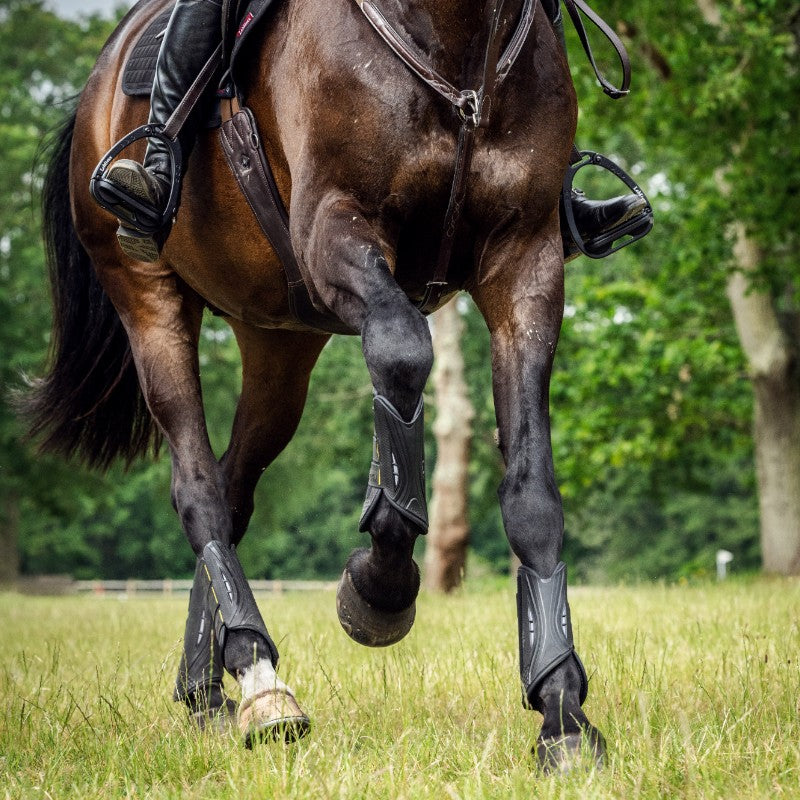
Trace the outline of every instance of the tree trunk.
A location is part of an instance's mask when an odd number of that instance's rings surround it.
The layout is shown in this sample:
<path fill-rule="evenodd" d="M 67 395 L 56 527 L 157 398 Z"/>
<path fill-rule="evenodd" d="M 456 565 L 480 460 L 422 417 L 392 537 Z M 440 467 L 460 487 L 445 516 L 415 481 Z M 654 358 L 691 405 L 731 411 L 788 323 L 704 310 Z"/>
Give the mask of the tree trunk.
<path fill-rule="evenodd" d="M 432 591 L 448 592 L 460 585 L 465 569 L 469 530 L 467 511 L 468 471 L 472 419 L 474 414 L 463 375 L 463 360 L 460 343 L 463 326 L 455 301 L 451 301 L 433 316 L 433 339 L 435 359 L 433 375 L 436 409 L 433 431 L 437 442 L 437 458 L 432 480 L 430 528 L 427 537 L 424 563 L 425 569 L 425 586 Z"/>
<path fill-rule="evenodd" d="M 7 587 L 14 586 L 18 580 L 19 566 L 18 536 L 20 516 L 18 495 L 13 491 L 9 491 L 3 500 L 0 509 L 0 587 Z"/>
<path fill-rule="evenodd" d="M 782 327 L 771 295 L 751 287 L 751 278 L 757 271 L 760 261 L 759 251 L 742 224 L 736 224 L 734 254 L 739 270 L 728 281 L 728 292 L 740 340 L 749 364 L 750 375 L 754 390 L 754 439 L 759 496 L 761 545 L 764 570 L 771 573 L 800 574 L 800 376 L 798 372 L 798 353 L 793 340 Z"/>

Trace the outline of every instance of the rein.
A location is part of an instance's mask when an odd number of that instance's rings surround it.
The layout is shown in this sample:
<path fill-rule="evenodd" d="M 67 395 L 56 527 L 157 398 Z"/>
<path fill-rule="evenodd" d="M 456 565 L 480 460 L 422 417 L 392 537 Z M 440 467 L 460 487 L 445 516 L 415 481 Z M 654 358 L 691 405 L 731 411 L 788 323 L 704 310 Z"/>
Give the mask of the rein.
<path fill-rule="evenodd" d="M 625 46 L 610 26 L 582 0 L 563 0 L 589 61 L 604 92 L 613 99 L 618 99 L 628 94 L 631 74 L 631 67 L 629 57 Z M 617 88 L 607 80 L 597 65 L 580 15 L 582 12 L 603 34 L 609 41 L 619 57 L 623 75 L 622 86 Z"/>

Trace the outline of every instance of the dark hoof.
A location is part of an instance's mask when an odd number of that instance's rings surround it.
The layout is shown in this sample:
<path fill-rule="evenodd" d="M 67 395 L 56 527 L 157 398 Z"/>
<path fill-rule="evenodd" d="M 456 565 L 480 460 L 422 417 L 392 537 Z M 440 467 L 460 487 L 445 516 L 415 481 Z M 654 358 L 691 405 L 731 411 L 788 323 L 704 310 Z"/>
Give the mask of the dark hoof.
<path fill-rule="evenodd" d="M 546 739 L 539 739 L 533 752 L 542 771 L 546 773 L 557 773 L 564 774 L 578 769 L 585 770 L 602 767 L 605 760 L 606 746 L 604 738 L 597 729 L 593 728 L 579 733 L 566 735 L 562 737 L 553 737 Z"/>
<path fill-rule="evenodd" d="M 388 612 L 379 610 L 369 605 L 357 592 L 349 572 L 346 568 L 338 585 L 336 602 L 339 620 L 346 633 L 357 643 L 371 647 L 386 647 L 399 641 L 410 631 L 415 619 L 415 601 L 406 609 L 396 612 Z"/>
<path fill-rule="evenodd" d="M 232 726 L 236 719 L 236 705 L 234 701 L 228 698 L 221 707 L 209 708 L 192 712 L 190 710 L 190 719 L 200 730 L 205 732 L 225 734 Z"/>

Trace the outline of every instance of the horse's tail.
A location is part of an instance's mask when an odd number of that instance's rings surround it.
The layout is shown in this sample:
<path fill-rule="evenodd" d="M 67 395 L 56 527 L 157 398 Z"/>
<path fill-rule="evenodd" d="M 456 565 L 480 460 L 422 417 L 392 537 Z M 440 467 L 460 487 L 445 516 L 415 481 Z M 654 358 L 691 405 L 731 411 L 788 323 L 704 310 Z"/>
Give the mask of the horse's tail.
<path fill-rule="evenodd" d="M 119 455 L 129 462 L 146 452 L 150 444 L 158 446 L 158 433 L 147 408 L 139 385 L 128 338 L 119 316 L 99 283 L 90 257 L 78 239 L 72 219 L 69 194 L 69 163 L 76 117 L 74 112 L 56 136 L 44 183 L 42 200 L 44 241 L 52 291 L 53 313 L 50 366 L 46 377 L 32 381 L 20 405 L 30 424 L 31 435 L 41 437 L 41 448 L 68 456 L 76 455 L 92 466 L 106 468 Z"/>

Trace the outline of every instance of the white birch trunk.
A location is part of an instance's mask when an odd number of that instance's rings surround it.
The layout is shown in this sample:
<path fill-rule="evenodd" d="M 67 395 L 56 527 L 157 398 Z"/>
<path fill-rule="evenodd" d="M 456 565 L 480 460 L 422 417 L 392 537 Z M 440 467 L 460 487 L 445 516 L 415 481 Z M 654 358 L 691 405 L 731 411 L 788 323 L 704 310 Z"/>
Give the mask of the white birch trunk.
<path fill-rule="evenodd" d="M 737 224 L 734 231 L 736 237 L 734 253 L 740 271 L 730 277 L 727 290 L 741 344 L 747 358 L 754 391 L 754 439 L 758 485 L 763 569 L 769 573 L 800 574 L 800 374 L 796 344 L 782 327 L 771 295 L 751 287 L 751 280 L 759 268 L 760 255 L 754 243 L 747 235 L 743 225 Z"/>

